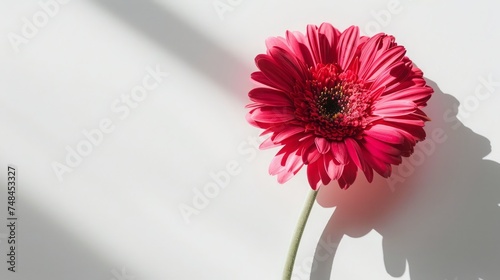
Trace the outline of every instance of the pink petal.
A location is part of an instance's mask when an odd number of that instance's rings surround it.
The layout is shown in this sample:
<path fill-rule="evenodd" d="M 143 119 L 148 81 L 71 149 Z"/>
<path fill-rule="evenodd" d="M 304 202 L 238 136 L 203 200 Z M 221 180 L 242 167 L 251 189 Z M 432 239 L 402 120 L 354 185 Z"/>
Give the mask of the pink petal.
<path fill-rule="evenodd" d="M 421 141 L 425 139 L 426 133 L 422 127 L 399 123 L 391 123 L 389 124 L 395 128 L 393 129 L 398 129 L 399 132 L 404 135 L 412 135 L 405 138 L 414 141 L 416 140 Z"/>
<path fill-rule="evenodd" d="M 369 94 L 371 94 L 370 99 L 373 101 L 371 102 L 377 101 L 384 92 L 385 91 L 385 87 L 381 86 L 383 87 L 380 87 L 376 90 L 373 91 Z"/>
<path fill-rule="evenodd" d="M 277 47 L 275 47 L 269 50 L 270 54 L 276 63 L 276 64 L 281 66 L 295 81 L 301 81 L 307 78 L 304 73 L 307 71 L 307 67 L 298 62 L 295 57 L 292 56 L 290 52 L 289 52 L 284 49 Z"/>
<path fill-rule="evenodd" d="M 398 133 L 398 131 L 393 128 L 392 127 L 381 124 L 376 124 L 378 125 L 373 125 L 370 129 L 366 130 L 365 129 L 365 134 L 369 136 L 379 140 L 383 142 L 386 142 L 394 144 L 399 144 L 403 143 L 404 139 L 402 135 Z"/>
<path fill-rule="evenodd" d="M 331 148 L 334 158 L 341 164 L 345 164 L 349 163 L 349 158 L 347 150 L 344 143 L 342 142 L 331 142 Z"/>
<path fill-rule="evenodd" d="M 282 149 L 280 150 L 284 152 L 284 155 L 281 162 L 281 165 L 286 165 L 287 161 L 289 160 L 288 157 L 293 154 L 295 154 L 301 157 L 301 153 L 303 152 L 303 146 L 306 145 L 310 145 L 313 143 L 311 142 L 302 143 L 300 140 L 301 135 L 299 134 L 291 137 L 290 137 L 284 141 L 283 142 L 284 144 Z"/>
<path fill-rule="evenodd" d="M 255 121 L 267 123 L 280 123 L 290 121 L 295 119 L 294 112 L 293 108 L 287 107 L 269 107 L 265 106 L 267 107 L 262 107 L 254 109 L 251 112 L 250 110 L 251 118 Z"/>
<path fill-rule="evenodd" d="M 277 144 L 272 141 L 271 138 L 267 138 L 259 145 L 259 149 L 263 150 L 280 146 L 280 144 Z"/>
<path fill-rule="evenodd" d="M 356 141 L 351 138 L 346 138 L 345 141 L 345 145 L 347 149 L 348 153 L 350 157 L 358 168 L 362 169 L 362 158 L 359 157 L 359 146 Z"/>
<path fill-rule="evenodd" d="M 308 181 L 310 185 L 313 190 L 317 190 L 320 186 L 321 184 L 320 179 L 321 179 L 319 174 L 318 165 L 319 160 L 315 162 L 308 165 L 307 168 L 307 175 Z"/>
<path fill-rule="evenodd" d="M 284 156 L 284 152 L 283 152 L 280 150 L 271 161 L 271 162 L 268 169 L 270 175 L 275 175 L 285 170 L 285 165 L 281 164 L 282 160 Z"/>
<path fill-rule="evenodd" d="M 287 128 L 280 132 L 278 132 L 275 136 L 274 134 L 273 141 L 274 141 L 278 143 L 283 141 L 295 135 L 304 131 L 304 128 L 300 126 L 287 126 Z"/>
<path fill-rule="evenodd" d="M 368 150 L 369 156 L 375 157 L 383 161 L 384 162 L 392 164 L 400 164 L 402 160 L 400 155 L 400 151 L 397 149 L 393 147 L 387 145 L 383 145 L 383 143 L 380 143 L 376 144 L 372 142 L 370 144 L 367 140 L 367 145 L 364 145 L 364 146 L 367 152 Z M 385 150 L 386 147 L 389 147 L 388 150 Z"/>
<path fill-rule="evenodd" d="M 431 96 L 434 91 L 431 87 L 419 87 L 415 86 L 415 87 L 401 89 L 401 90 L 393 92 L 389 94 L 385 95 L 381 101 L 388 101 L 399 100 L 403 99 L 412 100 L 417 104 L 425 103 Z"/>
<path fill-rule="evenodd" d="M 330 149 L 330 142 L 325 139 L 320 137 L 316 137 L 318 138 L 315 138 L 315 143 L 318 150 L 321 154 L 323 154 L 327 153 Z"/>
<path fill-rule="evenodd" d="M 298 32 L 293 32 L 287 31 L 286 36 L 287 41 L 290 46 L 292 50 L 299 59 L 306 64 L 307 67 L 315 66 L 313 58 L 311 54 L 311 51 L 308 46 L 307 40 L 304 35 Z"/>
<path fill-rule="evenodd" d="M 376 78 L 383 72 L 393 64 L 401 60 L 404 56 L 406 52 L 405 48 L 401 46 L 397 46 L 387 51 L 376 60 L 372 64 L 369 71 L 363 76 L 360 76 L 361 79 L 367 80 L 371 80 Z"/>
<path fill-rule="evenodd" d="M 410 125 L 423 127 L 425 124 L 424 120 L 423 120 L 420 118 L 412 117 L 412 115 L 408 115 L 408 116 L 398 118 L 396 117 L 387 117 L 383 119 L 387 122 L 398 123 L 400 123 Z"/>
<path fill-rule="evenodd" d="M 334 180 L 338 180 L 341 176 L 343 174 L 345 165 L 334 165 L 334 173 L 332 175 L 332 179 Z"/>
<path fill-rule="evenodd" d="M 373 114 L 384 117 L 389 117 L 400 116 L 409 114 L 413 112 L 417 109 L 417 105 L 413 102 L 409 100 L 394 100 L 396 101 L 378 102 L 374 104 L 373 109 L 374 109 Z"/>
<path fill-rule="evenodd" d="M 366 143 L 362 146 L 368 147 L 372 147 L 382 151 L 385 153 L 393 155 L 398 156 L 402 153 L 401 152 L 398 146 L 400 146 L 398 144 L 394 145 L 386 142 L 381 141 L 368 135 L 364 135 L 363 139 Z"/>
<path fill-rule="evenodd" d="M 338 62 L 342 69 L 347 69 L 351 62 L 354 57 L 355 53 L 357 49 L 359 36 L 359 30 L 357 26 L 352 26 L 347 29 L 340 35 L 339 42 L 337 46 Z"/>
<path fill-rule="evenodd" d="M 336 47 L 340 36 L 340 32 L 329 23 L 322 23 L 319 28 L 318 33 L 319 44 L 320 54 L 320 59 L 324 64 L 337 62 L 337 58 Z"/>
<path fill-rule="evenodd" d="M 281 89 L 286 92 L 293 90 L 294 83 L 294 79 L 292 77 L 291 73 L 285 69 L 280 65 L 279 65 L 268 55 L 261 54 L 254 58 L 257 66 L 267 78 L 275 84 Z"/>
<path fill-rule="evenodd" d="M 373 169 L 374 170 L 383 177 L 386 178 L 390 176 L 392 170 L 391 165 L 375 157 L 370 156 L 370 152 L 363 148 L 363 152 L 368 163 Z"/>
<path fill-rule="evenodd" d="M 307 36 L 309 44 L 310 49 L 314 59 L 316 65 L 317 64 L 322 63 L 321 59 L 320 54 L 318 39 L 318 30 L 317 26 L 313 25 L 308 25 L 307 28 Z"/>
<path fill-rule="evenodd" d="M 285 171 L 280 172 L 278 175 L 278 181 L 281 185 L 287 181 L 291 178 L 302 168 L 303 164 L 302 159 L 301 161 L 301 156 L 296 154 L 290 154 L 290 155 L 285 166 Z"/>
<path fill-rule="evenodd" d="M 335 162 L 334 164 L 333 154 L 330 152 L 323 155 L 324 165 L 324 167 L 327 173 L 332 177 L 333 174 L 335 170 L 334 171 Z"/>
<path fill-rule="evenodd" d="M 251 75 L 251 79 L 261 84 L 277 89 L 287 92 L 289 91 L 289 87 L 285 85 L 282 85 L 276 82 L 271 80 L 261 72 L 259 71 L 255 72 L 254 71 Z"/>
<path fill-rule="evenodd" d="M 349 70 L 353 72 L 353 73 L 357 73 L 359 70 L 359 60 L 357 56 L 356 55 L 346 70 Z"/>
<path fill-rule="evenodd" d="M 310 144 L 312 145 L 304 146 L 304 149 L 302 153 L 303 162 L 306 164 L 309 164 L 316 161 L 317 160 L 321 157 L 321 155 L 318 151 L 315 144 Z"/>
<path fill-rule="evenodd" d="M 324 185 L 328 185 L 331 181 L 332 180 L 329 174 L 325 168 L 324 162 L 325 161 L 320 159 L 320 160 L 316 161 L 318 162 L 317 167 L 318 168 L 322 184 Z"/>
<path fill-rule="evenodd" d="M 425 80 L 421 77 L 415 77 L 411 74 L 404 80 L 398 80 L 400 81 L 392 84 L 390 84 L 386 85 L 386 93 L 384 94 L 388 95 L 398 91 L 414 87 L 424 87 L 425 85 Z"/>
<path fill-rule="evenodd" d="M 391 67 L 389 67 L 384 71 L 377 77 L 375 79 L 371 86 L 372 89 L 376 89 L 382 87 L 386 88 L 399 82 L 407 79 L 411 72 L 411 69 L 402 61 L 394 63 Z"/>
<path fill-rule="evenodd" d="M 278 183 L 283 184 L 285 183 L 293 177 L 295 175 L 292 172 L 288 171 L 284 171 L 277 174 L 277 179 Z"/>
<path fill-rule="evenodd" d="M 364 44 L 360 53 L 360 65 L 358 75 L 360 77 L 364 77 L 369 69 L 373 61 L 376 57 L 376 53 L 382 50 L 377 46 L 381 43 L 380 42 L 384 35 L 382 33 L 378 33 L 380 34 L 377 34 L 372 37 Z"/>
<path fill-rule="evenodd" d="M 344 166 L 343 174 L 339 177 L 338 181 L 339 185 L 342 189 L 346 189 L 351 185 L 353 184 L 356 178 L 357 174 L 357 169 L 356 165 L 352 162 Z"/>
<path fill-rule="evenodd" d="M 287 43 L 285 39 L 281 37 L 270 37 L 265 40 L 265 42 L 267 50 L 270 50 L 274 48 L 274 47 L 278 47 L 286 50 L 289 49 Z"/>
<path fill-rule="evenodd" d="M 324 161 L 324 167 L 329 176 L 332 180 L 336 180 L 341 176 L 343 169 L 344 165 L 340 165 L 336 164 L 332 153 L 328 153 L 323 156 Z"/>
<path fill-rule="evenodd" d="M 363 171 L 368 181 L 371 182 L 373 178 L 373 173 L 371 168 L 366 163 L 362 154 L 361 148 L 360 147 L 356 140 L 355 140 L 351 138 L 346 138 L 345 141 L 346 146 L 350 157 L 353 161 L 357 167 Z"/>
<path fill-rule="evenodd" d="M 250 100 L 256 102 L 261 103 L 266 105 L 283 106 L 293 106 L 292 102 L 288 95 L 281 91 L 269 88 L 265 88 L 259 87 L 261 88 L 255 88 L 251 90 L 248 94 Z"/>
<path fill-rule="evenodd" d="M 274 132 L 276 127 L 277 126 L 274 126 L 270 127 L 264 130 L 259 136 L 263 136 Z"/>

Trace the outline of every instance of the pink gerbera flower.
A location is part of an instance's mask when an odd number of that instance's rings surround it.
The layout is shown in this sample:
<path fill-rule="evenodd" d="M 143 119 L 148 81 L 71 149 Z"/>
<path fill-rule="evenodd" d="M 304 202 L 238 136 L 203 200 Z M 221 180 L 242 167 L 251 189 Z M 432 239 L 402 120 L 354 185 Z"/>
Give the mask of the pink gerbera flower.
<path fill-rule="evenodd" d="M 391 165 L 401 164 L 402 158 L 412 155 L 415 144 L 425 138 L 424 125 L 429 119 L 422 110 L 434 90 L 427 86 L 422 73 L 405 54 L 405 48 L 396 44 L 394 37 L 381 33 L 371 37 L 360 36 L 358 27 L 352 26 L 341 33 L 327 22 L 320 26 L 308 25 L 306 34 L 287 31 L 286 38 L 277 37 L 266 40 L 267 54 L 260 54 L 254 59 L 260 71 L 252 73 L 251 78 L 262 85 L 251 90 L 248 95 L 252 103 L 247 106 L 250 110 L 246 118 L 253 125 L 266 130 L 261 134 L 271 134 L 262 144 L 261 149 L 282 146 L 272 161 L 269 170 L 270 174 L 276 175 L 280 183 L 286 182 L 306 164 L 310 187 L 316 190 L 321 184 L 326 185 L 336 179 L 341 188 L 348 188 L 355 180 L 358 169 L 362 170 L 370 183 L 373 178 L 373 170 L 385 178 L 391 175 Z"/>

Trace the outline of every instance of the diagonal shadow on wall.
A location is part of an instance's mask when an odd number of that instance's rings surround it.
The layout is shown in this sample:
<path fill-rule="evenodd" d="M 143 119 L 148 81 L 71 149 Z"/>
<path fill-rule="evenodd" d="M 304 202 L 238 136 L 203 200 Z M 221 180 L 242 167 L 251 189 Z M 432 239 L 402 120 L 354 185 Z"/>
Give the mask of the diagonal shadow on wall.
<path fill-rule="evenodd" d="M 76 236 L 67 230 L 66 225 L 61 225 L 60 222 L 47 215 L 30 202 L 22 199 L 18 201 L 18 217 L 15 230 L 15 243 L 10 239 L 10 244 L 8 238 L 9 234 L 7 227 L 3 226 L 1 231 L 5 233 L 0 239 L 0 251 L 2 255 L 3 264 L 0 273 L 0 279 L 18 280 L 43 279 L 63 280 L 70 279 L 76 280 L 99 279 L 113 279 L 112 271 L 114 267 L 107 257 L 103 256 L 94 248 L 89 247 L 81 237 Z M 16 253 L 15 272 L 6 270 L 11 265 L 6 263 L 7 259 L 6 254 L 10 253 L 10 246 L 15 246 Z M 6 201 L 6 197 L 1 197 L 2 201 Z M 22 188 L 29 188 L 23 184 Z"/>
<path fill-rule="evenodd" d="M 250 85 L 250 67 L 241 62 L 232 52 L 216 42 L 204 32 L 197 29 L 174 13 L 162 6 L 150 0 L 93 0 L 100 6 L 166 50 L 184 61 L 202 74 L 216 82 L 228 92 L 233 93 L 239 100 L 246 100 L 245 85 Z"/>

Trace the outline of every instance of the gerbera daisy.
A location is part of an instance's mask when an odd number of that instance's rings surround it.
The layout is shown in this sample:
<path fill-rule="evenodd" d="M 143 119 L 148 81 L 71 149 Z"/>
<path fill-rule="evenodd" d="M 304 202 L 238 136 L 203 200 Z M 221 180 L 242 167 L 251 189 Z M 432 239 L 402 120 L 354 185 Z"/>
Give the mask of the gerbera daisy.
<path fill-rule="evenodd" d="M 306 164 L 308 181 L 312 189 L 317 190 L 321 184 L 326 185 L 336 179 L 341 188 L 348 188 L 355 180 L 358 169 L 362 170 L 369 182 L 373 180 L 373 170 L 385 178 L 391 175 L 391 165 L 401 164 L 402 158 L 412 155 L 415 144 L 425 138 L 424 125 L 429 119 L 422 110 L 434 90 L 427 86 L 422 73 L 405 54 L 405 47 L 396 44 L 394 37 L 380 33 L 372 37 L 360 36 L 358 27 L 352 26 L 341 32 L 328 23 L 323 23 L 320 27 L 308 25 L 306 34 L 287 31 L 285 37 L 273 37 L 266 40 L 267 53 L 257 55 L 255 61 L 259 71 L 252 73 L 251 78 L 261 85 L 248 93 L 252 103 L 246 106 L 250 109 L 246 119 L 253 125 L 263 129 L 270 136 L 261 144 L 261 148 L 282 147 L 271 162 L 269 170 L 270 174 L 277 175 L 278 182 L 285 183 Z"/>

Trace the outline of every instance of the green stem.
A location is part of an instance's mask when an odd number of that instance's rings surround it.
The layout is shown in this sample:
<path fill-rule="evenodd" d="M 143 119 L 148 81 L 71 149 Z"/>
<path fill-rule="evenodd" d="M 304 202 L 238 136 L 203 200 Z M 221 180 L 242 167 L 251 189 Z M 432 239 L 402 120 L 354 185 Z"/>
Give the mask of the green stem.
<path fill-rule="evenodd" d="M 315 199 L 317 195 L 317 191 L 311 190 L 308 196 L 301 214 L 299 218 L 293 238 L 290 245 L 288 254 L 283 273 L 283 280 L 290 280 L 292 276 L 293 268 L 295 262 L 296 256 L 301 239 L 304 230 L 311 211 L 313 204 L 314 206 Z"/>

